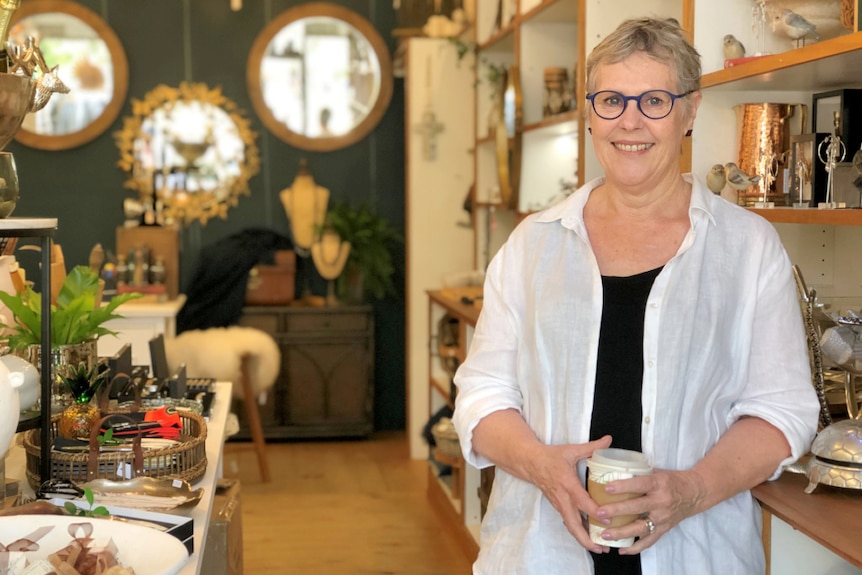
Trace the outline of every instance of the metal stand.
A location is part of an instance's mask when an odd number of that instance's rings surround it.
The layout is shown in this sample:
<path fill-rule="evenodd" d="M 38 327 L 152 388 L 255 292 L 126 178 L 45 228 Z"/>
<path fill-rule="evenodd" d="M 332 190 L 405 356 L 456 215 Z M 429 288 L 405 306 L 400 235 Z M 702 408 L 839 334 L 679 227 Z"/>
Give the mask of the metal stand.
<path fill-rule="evenodd" d="M 41 301 L 42 310 L 41 319 L 40 367 L 41 383 L 40 418 L 40 478 L 43 482 L 51 477 L 51 411 L 52 389 L 50 357 L 51 359 L 51 284 L 50 271 L 51 241 L 57 226 L 57 220 L 53 218 L 0 218 L 0 236 L 15 237 L 41 237 L 41 278 L 42 282 Z"/>

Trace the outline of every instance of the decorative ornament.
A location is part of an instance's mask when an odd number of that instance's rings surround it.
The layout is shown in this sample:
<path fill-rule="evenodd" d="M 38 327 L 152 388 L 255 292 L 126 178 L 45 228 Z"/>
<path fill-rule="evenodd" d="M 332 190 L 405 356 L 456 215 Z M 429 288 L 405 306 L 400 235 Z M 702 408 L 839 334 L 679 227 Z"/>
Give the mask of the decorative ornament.
<path fill-rule="evenodd" d="M 341 237 L 338 233 L 332 230 L 324 230 L 318 241 L 311 246 L 311 253 L 315 266 L 322 277 L 328 281 L 327 306 L 334 306 L 339 305 L 335 294 L 335 281 L 342 272 L 352 249 L 350 242 L 342 242 Z"/>
<path fill-rule="evenodd" d="M 435 161 L 437 157 L 437 145 L 436 136 L 445 130 L 445 125 L 438 121 L 432 107 L 431 74 L 431 69 L 430 56 L 426 61 L 426 96 L 425 109 L 422 116 L 422 121 L 414 126 L 414 131 L 422 137 L 423 141 L 423 158 L 427 161 Z"/>
<path fill-rule="evenodd" d="M 826 201 L 818 204 L 818 208 L 823 209 L 829 209 L 836 208 L 837 205 L 834 200 L 834 180 L 833 173 L 837 163 L 843 162 L 846 156 L 846 147 L 838 135 L 833 133 L 827 136 L 820 144 L 818 148 L 818 158 L 824 165 L 827 172 L 827 180 Z"/>

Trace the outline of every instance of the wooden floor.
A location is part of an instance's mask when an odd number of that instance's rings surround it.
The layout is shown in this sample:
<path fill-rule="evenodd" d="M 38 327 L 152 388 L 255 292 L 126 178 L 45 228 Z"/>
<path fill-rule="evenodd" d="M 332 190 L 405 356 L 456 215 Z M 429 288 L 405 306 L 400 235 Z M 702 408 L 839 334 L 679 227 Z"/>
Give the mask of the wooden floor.
<path fill-rule="evenodd" d="M 260 483 L 256 459 L 251 443 L 230 442 L 225 446 L 224 476 L 240 478 L 243 531 L 244 573 L 250 575 L 395 575 L 470 575 L 470 563 L 426 498 L 427 462 L 409 459 L 407 442 L 403 433 L 377 434 L 373 440 L 268 443 L 267 448 L 273 480 L 269 485 Z"/>

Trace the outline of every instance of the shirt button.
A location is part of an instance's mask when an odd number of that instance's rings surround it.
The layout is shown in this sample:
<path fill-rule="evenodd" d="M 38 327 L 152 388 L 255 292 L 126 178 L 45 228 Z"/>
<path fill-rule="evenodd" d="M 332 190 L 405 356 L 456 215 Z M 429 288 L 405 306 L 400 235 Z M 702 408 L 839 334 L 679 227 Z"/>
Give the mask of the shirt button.
<path fill-rule="evenodd" d="M 651 360 L 649 360 L 647 364 L 650 368 L 654 367 L 654 362 Z"/>
<path fill-rule="evenodd" d="M 651 421 L 650 417 L 649 416 L 645 416 L 644 418 L 644 422 L 645 424 L 649 424 Z"/>
<path fill-rule="evenodd" d="M 650 307 L 655 309 L 659 307 L 658 303 L 654 302 L 650 304 Z"/>

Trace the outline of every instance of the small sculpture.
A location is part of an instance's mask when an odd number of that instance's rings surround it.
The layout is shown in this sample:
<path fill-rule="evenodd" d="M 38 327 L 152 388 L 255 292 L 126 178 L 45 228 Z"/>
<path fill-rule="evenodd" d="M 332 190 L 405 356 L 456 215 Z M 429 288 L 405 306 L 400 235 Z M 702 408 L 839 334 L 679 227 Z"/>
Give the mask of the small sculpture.
<path fill-rule="evenodd" d="M 70 89 L 62 81 L 57 74 L 58 66 L 55 66 L 47 72 L 43 72 L 35 81 L 35 90 L 30 109 L 32 113 L 40 110 L 45 107 L 53 93 L 60 93 L 64 94 L 69 93 Z"/>
<path fill-rule="evenodd" d="M 7 42 L 7 53 L 11 61 L 9 72 L 33 78 L 37 70 L 41 73 L 34 81 L 35 89 L 29 108 L 32 113 L 43 109 L 53 93 L 67 93 L 71 90 L 62 82 L 57 73 L 58 67 L 49 68 L 42 53 L 37 38 L 29 37 L 25 45 L 14 45 Z"/>
<path fill-rule="evenodd" d="M 725 167 L 721 164 L 715 164 L 708 173 L 706 177 L 706 183 L 708 188 L 716 195 L 720 195 L 727 182 Z"/>
<path fill-rule="evenodd" d="M 761 177 L 760 175 L 751 176 L 742 171 L 734 162 L 728 162 L 725 166 L 727 184 L 737 191 L 742 191 L 756 184 L 760 181 Z"/>
<path fill-rule="evenodd" d="M 744 46 L 733 34 L 726 34 L 723 39 L 723 55 L 726 60 L 732 59 L 736 59 L 744 57 L 746 51 Z"/>
<path fill-rule="evenodd" d="M 816 26 L 807 20 L 802 16 L 788 9 L 784 8 L 778 14 L 773 21 L 773 31 L 782 33 L 783 34 L 796 42 L 798 48 L 801 40 L 803 46 L 805 37 L 811 37 L 816 40 L 820 40 L 821 36 L 816 30 Z"/>

